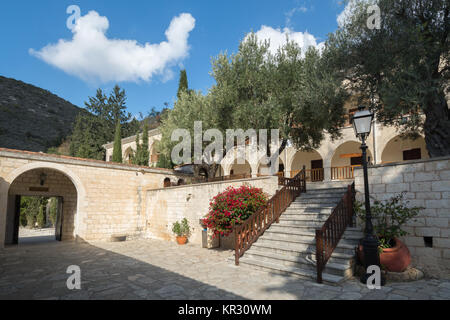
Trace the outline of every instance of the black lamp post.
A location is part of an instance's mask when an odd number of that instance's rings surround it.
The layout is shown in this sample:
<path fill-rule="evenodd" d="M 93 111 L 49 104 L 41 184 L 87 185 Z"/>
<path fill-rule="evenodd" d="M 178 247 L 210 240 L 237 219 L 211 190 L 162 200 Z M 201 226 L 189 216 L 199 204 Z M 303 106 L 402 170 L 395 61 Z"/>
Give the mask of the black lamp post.
<path fill-rule="evenodd" d="M 362 242 L 364 258 L 364 266 L 366 271 L 361 278 L 361 282 L 365 284 L 367 283 L 367 278 L 371 275 L 367 273 L 367 268 L 372 265 L 376 265 L 380 268 L 380 261 L 378 248 L 379 242 L 373 231 L 373 228 L 369 195 L 369 189 L 367 165 L 367 150 L 366 139 L 370 134 L 373 117 L 373 113 L 365 109 L 364 106 L 360 106 L 352 118 L 353 126 L 356 135 L 361 141 L 362 158 L 363 164 L 364 183 L 365 205 L 365 229 L 364 231 L 365 235 Z M 381 279 L 381 284 L 384 284 L 384 279 Z"/>

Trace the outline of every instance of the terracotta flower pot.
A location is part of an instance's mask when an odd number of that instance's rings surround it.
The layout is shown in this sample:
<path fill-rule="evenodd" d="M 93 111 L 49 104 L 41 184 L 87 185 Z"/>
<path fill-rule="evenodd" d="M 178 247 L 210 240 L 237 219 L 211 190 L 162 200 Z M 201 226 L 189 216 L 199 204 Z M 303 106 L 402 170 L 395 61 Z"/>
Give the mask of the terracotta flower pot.
<path fill-rule="evenodd" d="M 399 238 L 394 238 L 395 245 L 391 248 L 384 248 L 382 253 L 380 255 L 380 263 L 387 271 L 392 272 L 404 272 L 411 262 L 411 256 L 409 251 L 405 244 L 398 239 Z M 361 243 L 358 248 L 358 256 L 361 263 L 364 264 L 364 257 Z"/>
<path fill-rule="evenodd" d="M 177 242 L 179 245 L 183 245 L 186 244 L 187 240 L 187 237 L 185 236 L 177 236 L 176 238 Z"/>
<path fill-rule="evenodd" d="M 405 244 L 398 239 L 394 238 L 395 243 L 395 247 L 383 249 L 383 251 L 380 255 L 380 261 L 381 265 L 385 266 L 386 270 L 392 272 L 401 272 L 405 271 L 408 266 L 411 262 L 411 256 L 409 251 Z"/>

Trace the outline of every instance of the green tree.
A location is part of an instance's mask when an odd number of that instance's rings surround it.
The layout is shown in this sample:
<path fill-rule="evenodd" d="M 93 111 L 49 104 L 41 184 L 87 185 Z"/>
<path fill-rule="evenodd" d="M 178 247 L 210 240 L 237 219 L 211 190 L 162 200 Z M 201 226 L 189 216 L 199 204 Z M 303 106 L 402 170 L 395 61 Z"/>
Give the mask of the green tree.
<path fill-rule="evenodd" d="M 39 227 L 39 228 L 43 228 L 46 224 L 45 213 L 45 206 L 41 204 L 39 208 L 38 215 L 37 213 L 36 219 L 37 223 Z"/>
<path fill-rule="evenodd" d="M 160 168 L 173 169 L 174 167 L 174 165 L 170 159 L 170 155 L 169 157 L 164 154 L 160 154 L 159 158 L 158 159 L 158 163 L 157 161 L 156 167 Z"/>
<path fill-rule="evenodd" d="M 20 214 L 23 226 L 23 220 L 27 219 L 26 220 L 26 226 L 33 228 L 38 221 L 38 225 L 41 227 L 45 225 L 45 217 L 43 213 L 43 209 L 48 198 L 43 197 L 29 196 L 21 196 Z M 25 219 L 22 218 L 25 217 Z"/>
<path fill-rule="evenodd" d="M 112 162 L 122 163 L 122 153 L 121 134 L 121 126 L 120 121 L 117 121 L 117 123 L 115 133 L 113 149 Z"/>
<path fill-rule="evenodd" d="M 146 121 L 144 124 L 143 131 L 142 141 L 143 140 L 141 147 L 141 153 L 140 165 L 148 166 L 149 162 L 149 143 L 148 126 Z"/>
<path fill-rule="evenodd" d="M 194 121 L 202 121 L 203 132 L 211 128 L 217 128 L 225 137 L 227 129 L 280 129 L 281 142 L 279 153 L 283 151 L 289 138 L 300 149 L 317 148 L 327 133 L 334 139 L 340 136 L 339 129 L 344 121 L 344 103 L 347 96 L 333 69 L 329 68 L 316 49 L 310 49 L 303 55 L 300 48 L 296 43 L 289 41 L 274 54 L 269 51 L 269 42 L 259 42 L 255 34 L 252 34 L 240 43 L 238 52 L 231 55 L 221 54 L 212 61 L 212 74 L 216 82 L 206 96 L 196 92 L 181 93 L 174 107 L 162 123 L 162 153 L 168 158 L 173 147 L 177 142 L 170 141 L 172 131 L 177 128 L 184 128 L 189 130 L 192 142 Z M 220 164 L 195 165 L 193 169 L 205 168 L 208 172 L 208 176 L 214 176 Z M 204 142 L 203 150 L 210 142 Z M 223 149 L 223 157 L 229 150 Z"/>
<path fill-rule="evenodd" d="M 359 102 L 369 105 L 377 114 L 377 119 L 386 125 L 396 126 L 405 135 L 416 136 L 420 133 L 424 132 L 427 149 L 431 157 L 450 155 L 450 114 L 445 94 L 448 89 L 450 70 L 449 56 L 450 2 L 438 0 L 379 0 L 377 1 L 355 1 L 353 13 L 339 29 L 329 36 L 323 54 L 326 61 L 345 81 L 347 88 L 359 96 Z M 375 2 L 379 6 L 381 15 L 380 28 L 368 29 L 367 22 L 369 17 L 367 6 Z"/>
<path fill-rule="evenodd" d="M 118 120 L 122 126 L 121 135 L 122 138 L 133 134 L 138 130 L 140 125 L 137 119 L 131 119 L 131 114 L 126 111 L 126 92 L 116 85 L 108 97 L 104 94 L 102 90 L 98 89 L 94 97 L 89 97 L 88 102 L 85 102 L 87 112 L 80 113 L 77 117 L 71 139 L 70 150 L 70 154 L 77 157 L 88 158 L 103 160 L 105 156 L 105 149 L 101 146 L 114 139 L 115 128 Z"/>
<path fill-rule="evenodd" d="M 189 92 L 188 85 L 187 74 L 185 69 L 184 69 L 180 71 L 180 73 L 179 84 L 177 94 L 178 99 L 179 99 L 182 92 Z"/>
<path fill-rule="evenodd" d="M 50 221 L 54 227 L 56 225 L 57 215 L 58 199 L 54 197 L 52 197 L 51 199 L 50 197 L 49 210 L 49 215 Z"/>
<path fill-rule="evenodd" d="M 149 142 L 148 130 L 148 126 L 146 122 L 144 122 L 143 132 L 142 139 L 142 143 L 140 142 L 140 138 L 139 131 L 136 135 L 136 150 L 132 159 L 132 163 L 137 165 L 148 166 L 149 162 L 149 147 L 148 140 Z"/>

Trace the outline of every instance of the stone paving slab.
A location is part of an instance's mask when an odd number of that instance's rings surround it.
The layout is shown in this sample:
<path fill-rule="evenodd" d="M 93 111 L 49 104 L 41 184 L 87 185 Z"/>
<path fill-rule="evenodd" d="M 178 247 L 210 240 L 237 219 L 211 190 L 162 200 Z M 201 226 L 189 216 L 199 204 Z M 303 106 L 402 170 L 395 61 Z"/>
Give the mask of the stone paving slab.
<path fill-rule="evenodd" d="M 425 279 L 406 283 L 388 283 L 379 290 L 370 290 L 355 279 L 350 279 L 337 286 L 328 285 L 258 270 L 235 266 L 227 260 L 234 252 L 227 250 L 206 249 L 191 245 L 180 246 L 171 242 L 150 239 L 121 242 L 102 242 L 86 244 L 72 242 L 33 244 L 21 245 L 0 250 L 0 299 L 99 299 L 195 299 L 219 300 L 226 299 L 268 299 L 327 300 L 331 299 L 346 300 L 379 300 L 383 299 L 396 300 L 446 300 L 450 299 L 450 280 Z M 69 276 L 66 272 L 68 265 L 78 265 L 81 269 L 81 290 L 68 290 L 65 282 Z"/>

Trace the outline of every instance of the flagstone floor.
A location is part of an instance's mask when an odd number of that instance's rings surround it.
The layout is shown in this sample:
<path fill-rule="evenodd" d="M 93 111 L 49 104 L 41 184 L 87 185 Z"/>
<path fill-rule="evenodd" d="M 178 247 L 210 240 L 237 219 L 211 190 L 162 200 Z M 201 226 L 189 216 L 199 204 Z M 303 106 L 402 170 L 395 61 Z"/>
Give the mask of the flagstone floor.
<path fill-rule="evenodd" d="M 135 240 L 135 241 L 82 244 L 71 242 L 60 242 L 25 244 L 0 250 L 0 299 L 297 299 L 301 300 L 322 299 L 387 299 L 392 300 L 403 299 L 450 299 L 450 280 L 424 279 L 418 281 L 405 283 L 388 283 L 379 290 L 369 290 L 356 279 L 350 279 L 338 286 L 320 284 L 310 281 L 235 266 L 226 259 L 232 255 L 231 251 L 203 249 L 193 245 L 180 246 L 171 242 L 155 240 Z M 81 272 L 81 290 L 68 290 L 66 283 L 70 275 L 66 271 L 70 265 L 79 265 Z"/>

